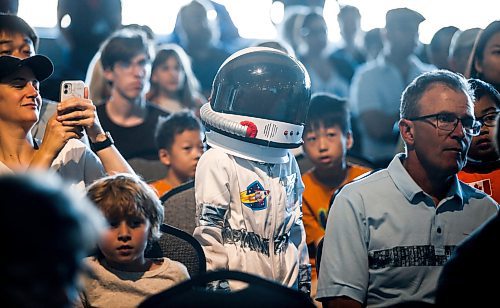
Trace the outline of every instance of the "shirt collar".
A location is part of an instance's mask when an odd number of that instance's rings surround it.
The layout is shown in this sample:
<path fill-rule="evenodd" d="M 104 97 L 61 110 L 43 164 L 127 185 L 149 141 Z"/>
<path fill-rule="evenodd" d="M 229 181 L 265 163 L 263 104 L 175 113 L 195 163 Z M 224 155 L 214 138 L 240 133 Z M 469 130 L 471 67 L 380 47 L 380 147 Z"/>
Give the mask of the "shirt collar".
<path fill-rule="evenodd" d="M 401 153 L 396 155 L 390 163 L 388 167 L 388 172 L 394 183 L 398 189 L 405 197 L 410 203 L 414 204 L 421 200 L 423 194 L 427 195 L 417 183 L 413 179 L 408 173 L 402 164 L 402 160 L 405 159 L 405 154 Z M 459 183 L 457 176 L 455 175 L 450 189 L 446 195 L 445 200 L 449 200 L 456 197 L 460 200 L 460 204 L 463 204 L 463 191 Z M 419 197 L 419 199 L 415 200 L 416 197 Z"/>

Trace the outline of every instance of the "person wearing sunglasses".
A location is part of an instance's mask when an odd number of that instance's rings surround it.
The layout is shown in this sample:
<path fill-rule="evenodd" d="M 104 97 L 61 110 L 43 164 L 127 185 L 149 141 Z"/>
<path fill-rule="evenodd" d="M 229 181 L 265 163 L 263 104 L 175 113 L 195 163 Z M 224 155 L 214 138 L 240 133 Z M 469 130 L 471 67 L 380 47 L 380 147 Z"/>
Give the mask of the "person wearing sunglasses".
<path fill-rule="evenodd" d="M 434 303 L 437 284 L 442 268 L 457 245 L 498 211 L 498 204 L 484 193 L 458 180 L 457 174 L 465 165 L 469 147 L 474 136 L 479 136 L 484 118 L 476 119 L 474 113 L 473 94 L 466 79 L 459 75 L 443 69 L 421 74 L 414 79 L 404 91 L 401 98 L 399 130 L 405 145 L 405 153 L 397 154 L 386 168 L 345 186 L 335 198 L 328 215 L 323 247 L 317 294 L 324 307 L 350 307 L 407 305 L 416 307 Z"/>
<path fill-rule="evenodd" d="M 473 90 L 475 98 L 474 105 L 474 109 L 476 120 L 481 123 L 480 133 L 472 139 L 471 145 L 467 157 L 467 164 L 458 175 L 460 180 L 474 187 L 483 191 L 492 197 L 495 201 L 500 202 L 500 157 L 494 139 L 497 123 L 497 118 L 500 111 L 500 93 L 490 84 L 478 79 L 469 79 L 468 82 Z"/>

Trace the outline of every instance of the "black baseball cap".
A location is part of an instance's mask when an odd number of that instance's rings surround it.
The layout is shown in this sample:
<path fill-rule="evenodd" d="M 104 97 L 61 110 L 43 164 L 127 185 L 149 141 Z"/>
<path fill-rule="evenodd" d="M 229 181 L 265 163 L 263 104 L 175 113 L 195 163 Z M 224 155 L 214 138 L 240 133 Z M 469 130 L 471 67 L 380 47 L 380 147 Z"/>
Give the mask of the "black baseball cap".
<path fill-rule="evenodd" d="M 42 55 L 35 55 L 30 57 L 23 59 L 11 56 L 0 56 L 0 80 L 10 75 L 23 67 L 27 67 L 31 69 L 37 80 L 40 82 L 46 79 L 52 75 L 54 68 L 53 64 L 50 59 Z"/>

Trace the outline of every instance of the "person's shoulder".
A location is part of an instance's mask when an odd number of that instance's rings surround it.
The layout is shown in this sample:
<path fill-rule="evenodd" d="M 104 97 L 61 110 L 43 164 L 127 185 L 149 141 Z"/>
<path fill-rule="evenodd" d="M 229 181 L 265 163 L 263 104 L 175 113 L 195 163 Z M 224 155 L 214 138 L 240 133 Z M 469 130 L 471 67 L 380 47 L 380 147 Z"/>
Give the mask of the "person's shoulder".
<path fill-rule="evenodd" d="M 370 61 L 369 61 L 362 64 L 357 68 L 355 73 L 353 77 L 353 82 L 355 81 L 360 82 L 365 81 L 363 82 L 373 81 L 375 82 L 382 81 L 381 75 L 383 72 L 384 67 L 380 63 L 380 59 L 375 59 Z"/>
<path fill-rule="evenodd" d="M 303 181 L 306 182 L 311 182 L 313 179 L 313 170 L 311 169 L 305 172 L 301 175 Z"/>
<path fill-rule="evenodd" d="M 494 199 L 484 192 L 470 185 L 459 180 L 459 184 L 463 194 L 464 201 L 464 203 L 466 199 L 478 200 L 482 203 L 493 206 L 497 209 L 498 209 L 498 204 Z"/>
<path fill-rule="evenodd" d="M 57 106 L 58 102 L 52 100 L 47 98 L 42 98 L 42 103 L 47 106 L 45 107 L 53 108 L 57 108 Z"/>
<path fill-rule="evenodd" d="M 170 115 L 170 113 L 160 108 L 156 105 L 153 103 L 149 101 L 146 101 L 146 107 L 148 111 L 148 113 L 154 116 L 154 117 L 158 117 L 160 116 L 165 117 L 169 115 Z"/>
<path fill-rule="evenodd" d="M 163 257 L 163 263 L 162 267 L 164 270 L 169 272 L 174 276 L 181 279 L 185 278 L 189 278 L 189 274 L 186 266 L 180 262 L 170 259 L 167 257 Z"/>
<path fill-rule="evenodd" d="M 218 161 L 227 160 L 229 156 L 229 154 L 228 154 L 221 149 L 220 149 L 216 147 L 212 147 L 205 152 L 204 152 L 200 159 L 201 160 L 209 160 L 213 161 L 217 160 Z"/>
<path fill-rule="evenodd" d="M 42 99 L 42 104 L 40 110 L 40 117 L 43 118 L 49 119 L 57 110 L 57 105 L 58 103 L 49 99 L 43 98 Z"/>
<path fill-rule="evenodd" d="M 343 187 L 343 191 L 346 193 L 357 193 L 361 194 L 366 193 L 377 193 L 384 189 L 387 185 L 387 181 L 391 179 L 387 169 L 380 169 L 378 170 L 370 170 L 366 173 L 361 174 Z"/>
<path fill-rule="evenodd" d="M 373 171 L 373 169 L 371 168 L 360 165 L 358 164 L 353 163 L 349 164 L 350 169 L 350 173 L 355 177 L 366 174 L 367 173 Z"/>
<path fill-rule="evenodd" d="M 98 268 L 102 268 L 102 266 L 97 257 L 95 256 L 89 256 L 84 258 L 84 262 L 86 267 L 87 267 L 91 270 L 95 270 Z"/>

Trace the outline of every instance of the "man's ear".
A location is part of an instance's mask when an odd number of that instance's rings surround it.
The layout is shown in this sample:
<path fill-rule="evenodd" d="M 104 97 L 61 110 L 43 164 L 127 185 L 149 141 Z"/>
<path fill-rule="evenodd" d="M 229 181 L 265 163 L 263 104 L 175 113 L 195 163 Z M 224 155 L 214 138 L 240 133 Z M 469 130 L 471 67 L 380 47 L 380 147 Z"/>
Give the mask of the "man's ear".
<path fill-rule="evenodd" d="M 401 136 L 407 147 L 412 147 L 414 143 L 414 125 L 412 121 L 405 119 L 400 119 L 399 124 L 399 128 Z"/>
<path fill-rule="evenodd" d="M 350 150 L 352 147 L 354 143 L 354 139 L 353 138 L 352 133 L 350 130 L 348 133 L 347 131 L 346 138 L 346 150 Z"/>
<path fill-rule="evenodd" d="M 170 161 L 170 155 L 168 151 L 168 150 L 161 148 L 163 149 L 159 149 L 158 154 L 159 159 L 164 165 L 169 166 L 170 166 L 171 162 Z"/>

